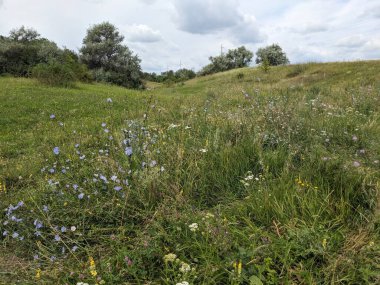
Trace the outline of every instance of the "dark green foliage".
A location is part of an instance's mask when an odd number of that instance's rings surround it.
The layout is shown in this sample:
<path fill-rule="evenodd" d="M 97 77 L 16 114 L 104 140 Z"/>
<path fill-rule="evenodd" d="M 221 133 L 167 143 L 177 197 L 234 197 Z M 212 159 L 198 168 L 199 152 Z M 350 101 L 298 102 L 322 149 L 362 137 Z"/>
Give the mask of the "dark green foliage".
<path fill-rule="evenodd" d="M 33 29 L 26 29 L 23 25 L 20 29 L 11 31 L 9 37 L 0 37 L 0 73 L 8 73 L 17 76 L 29 76 L 32 68 L 39 63 L 46 63 L 59 54 L 59 49 L 55 43 L 43 38 Z"/>
<path fill-rule="evenodd" d="M 81 56 L 81 61 L 93 72 L 94 80 L 112 83 L 130 88 L 142 88 L 140 60 L 128 47 L 122 44 L 124 38 L 119 32 L 114 25 L 107 22 L 103 22 L 88 29 L 87 34 L 83 41 L 83 45 L 80 50 Z"/>
<path fill-rule="evenodd" d="M 286 55 L 278 44 L 273 44 L 264 48 L 259 48 L 257 52 L 256 53 L 257 56 L 256 61 L 257 64 L 260 64 L 264 62 L 264 60 L 268 60 L 269 61 L 269 65 L 274 66 L 280 65 L 284 65 L 289 63 L 289 60 Z"/>
<path fill-rule="evenodd" d="M 146 80 L 161 83 L 174 83 L 181 82 L 192 79 L 196 77 L 196 73 L 192 70 L 184 68 L 180 69 L 175 72 L 172 70 L 166 71 L 168 72 L 162 72 L 159 76 L 155 73 L 143 73 L 143 78 Z"/>
<path fill-rule="evenodd" d="M 211 63 L 205 66 L 198 74 L 202 76 L 225 71 L 237 68 L 247 67 L 252 60 L 254 54 L 243 46 L 236 49 L 229 50 L 227 54 L 214 57 L 210 57 L 209 59 Z"/>
<path fill-rule="evenodd" d="M 54 86 L 71 87 L 75 84 L 76 76 L 72 69 L 71 69 L 69 64 L 62 64 L 57 61 L 53 61 L 48 63 L 41 63 L 36 66 L 32 69 L 32 76 L 34 77 L 42 83 Z"/>

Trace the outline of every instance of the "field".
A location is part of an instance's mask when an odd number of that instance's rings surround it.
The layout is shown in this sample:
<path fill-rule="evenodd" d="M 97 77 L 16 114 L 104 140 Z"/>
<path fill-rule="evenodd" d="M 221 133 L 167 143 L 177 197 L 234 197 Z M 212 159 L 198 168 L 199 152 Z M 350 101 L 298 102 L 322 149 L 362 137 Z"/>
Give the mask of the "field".
<path fill-rule="evenodd" d="M 0 284 L 203 284 L 380 284 L 380 61 L 293 65 L 272 68 L 266 73 L 258 68 L 246 68 L 196 79 L 172 86 L 156 86 L 144 91 L 133 91 L 113 86 L 94 84 L 79 84 L 71 89 L 46 87 L 30 79 L 0 78 L 0 247 Z"/>

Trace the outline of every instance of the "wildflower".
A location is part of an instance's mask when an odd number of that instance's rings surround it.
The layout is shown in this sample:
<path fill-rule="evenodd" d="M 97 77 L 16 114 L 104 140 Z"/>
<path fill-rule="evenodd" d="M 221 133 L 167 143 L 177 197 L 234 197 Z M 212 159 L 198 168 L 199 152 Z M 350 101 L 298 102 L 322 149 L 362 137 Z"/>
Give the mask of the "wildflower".
<path fill-rule="evenodd" d="M 55 119 L 56 118 L 55 114 L 51 114 L 50 117 L 50 119 Z"/>
<path fill-rule="evenodd" d="M 358 142 L 358 138 L 355 134 L 353 137 L 352 135 L 352 141 L 356 142 L 357 140 Z"/>
<path fill-rule="evenodd" d="M 90 273 L 93 277 L 97 276 L 96 265 L 94 260 L 93 257 L 90 256 L 89 259 L 90 266 L 89 269 L 90 269 Z"/>
<path fill-rule="evenodd" d="M 375 246 L 373 245 L 375 244 L 374 241 L 370 241 L 369 243 L 369 247 Z"/>
<path fill-rule="evenodd" d="M 132 147 L 126 147 L 125 150 L 125 154 L 130 157 L 131 155 L 132 157 L 133 152 Z"/>
<path fill-rule="evenodd" d="M 73 232 L 75 232 L 76 231 L 76 227 L 75 226 L 71 226 L 70 230 Z"/>
<path fill-rule="evenodd" d="M 183 281 L 179 283 L 176 283 L 176 285 L 189 285 L 189 282 L 185 281 Z"/>
<path fill-rule="evenodd" d="M 106 126 L 106 123 L 102 123 L 101 126 L 104 127 Z"/>
<path fill-rule="evenodd" d="M 73 246 L 72 249 L 73 253 L 74 252 L 78 249 L 78 246 Z"/>
<path fill-rule="evenodd" d="M 190 265 L 184 262 L 183 263 L 182 261 L 181 266 L 179 269 L 180 272 L 185 273 L 190 271 L 191 269 Z"/>
<path fill-rule="evenodd" d="M 79 200 L 83 199 L 84 195 L 84 193 L 80 193 L 78 196 L 78 199 L 81 199 Z"/>
<path fill-rule="evenodd" d="M 110 179 L 115 182 L 117 180 L 117 176 L 115 175 L 113 175 Z"/>
<path fill-rule="evenodd" d="M 327 238 L 323 239 L 322 244 L 323 249 L 326 250 L 327 244 L 327 239 L 325 239 Z"/>
<path fill-rule="evenodd" d="M 189 225 L 190 231 L 194 232 L 198 230 L 198 224 L 197 223 L 193 223 Z"/>
<path fill-rule="evenodd" d="M 206 153 L 207 151 L 207 149 L 200 149 L 199 151 L 203 153 Z"/>
<path fill-rule="evenodd" d="M 62 226 L 61 229 L 62 234 L 63 233 L 67 231 L 66 227 Z"/>
<path fill-rule="evenodd" d="M 41 275 L 41 270 L 39 267 L 36 271 L 35 279 L 36 277 L 36 279 L 40 279 Z"/>
<path fill-rule="evenodd" d="M 353 163 L 354 168 L 355 167 L 360 167 L 361 164 L 359 163 L 361 162 L 355 161 Z"/>
<path fill-rule="evenodd" d="M 19 235 L 17 232 L 15 232 L 12 234 L 12 238 L 16 238 L 20 236 Z"/>
<path fill-rule="evenodd" d="M 48 212 L 48 206 L 44 205 L 43 206 L 43 210 L 44 212 Z"/>
<path fill-rule="evenodd" d="M 111 98 L 107 98 L 107 103 L 112 103 L 112 99 Z"/>
<path fill-rule="evenodd" d="M 77 282 L 77 284 L 75 285 L 90 285 L 87 283 L 81 282 Z"/>
<path fill-rule="evenodd" d="M 62 240 L 61 239 L 59 235 L 55 235 L 54 240 L 58 242 L 58 241 Z"/>
<path fill-rule="evenodd" d="M 53 153 L 56 155 L 58 155 L 60 151 L 59 148 L 60 147 L 54 147 L 53 149 Z"/>
<path fill-rule="evenodd" d="M 36 219 L 33 224 L 34 224 L 35 228 L 38 229 L 42 228 L 43 226 L 42 222 L 40 222 L 40 221 Z"/>
<path fill-rule="evenodd" d="M 8 231 L 4 231 L 3 234 L 3 236 L 7 236 L 8 235 Z"/>
<path fill-rule="evenodd" d="M 157 161 L 155 160 L 154 160 L 150 162 L 149 166 L 152 167 L 156 166 L 157 165 Z"/>
<path fill-rule="evenodd" d="M 79 144 L 75 144 L 75 146 L 73 147 L 78 148 L 79 146 Z"/>
<path fill-rule="evenodd" d="M 164 262 L 166 263 L 170 262 L 174 262 L 175 261 L 177 257 L 176 254 L 172 253 L 170 253 L 168 254 L 163 257 Z"/>
<path fill-rule="evenodd" d="M 214 214 L 210 213 L 206 213 L 205 217 L 206 219 L 210 219 L 215 217 Z"/>
<path fill-rule="evenodd" d="M 132 260 L 127 256 L 126 255 L 124 259 L 128 266 L 132 266 Z"/>
<path fill-rule="evenodd" d="M 115 191 L 119 191 L 123 189 L 122 188 L 121 186 L 115 186 L 114 189 Z"/>

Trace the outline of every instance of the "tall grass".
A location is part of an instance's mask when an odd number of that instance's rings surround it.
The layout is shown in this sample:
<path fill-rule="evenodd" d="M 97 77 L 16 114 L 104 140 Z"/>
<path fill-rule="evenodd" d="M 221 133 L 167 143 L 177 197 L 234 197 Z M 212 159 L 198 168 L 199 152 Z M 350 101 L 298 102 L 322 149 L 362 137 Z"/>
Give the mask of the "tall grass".
<path fill-rule="evenodd" d="M 378 203 L 379 179 L 379 87 L 378 62 L 335 64 L 310 64 L 306 66 L 272 68 L 268 74 L 256 69 L 244 69 L 190 81 L 183 85 L 140 92 L 99 85 L 81 85 L 75 90 L 43 87 L 27 80 L 2 79 L 2 124 L 1 177 L 6 189 L 0 192 L 3 211 L 0 227 L 3 250 L 0 259 L 0 279 L 12 284 L 18 283 L 11 271 L 16 270 L 20 282 L 44 282 L 48 284 L 75 284 L 82 282 L 93 284 L 190 284 L 373 284 L 380 282 L 378 265 L 380 260 Z M 5 262 L 10 255 L 16 256 L 26 263 L 28 270 L 23 271 Z M 245 74 L 237 80 L 236 74 Z"/>

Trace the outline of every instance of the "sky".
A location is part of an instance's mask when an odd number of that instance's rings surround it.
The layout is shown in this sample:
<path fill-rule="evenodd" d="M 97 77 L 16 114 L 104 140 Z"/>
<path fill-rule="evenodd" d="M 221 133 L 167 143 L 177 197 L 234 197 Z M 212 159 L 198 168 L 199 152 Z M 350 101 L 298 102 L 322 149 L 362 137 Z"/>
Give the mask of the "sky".
<path fill-rule="evenodd" d="M 96 24 L 107 21 L 115 25 L 125 38 L 124 43 L 140 57 L 142 69 L 149 72 L 161 72 L 171 69 L 188 68 L 196 71 L 209 62 L 208 58 L 243 45 L 255 53 L 258 48 L 275 43 L 280 45 L 292 63 L 380 59 L 380 0 L 268 0 L 264 1 L 254 0 L 0 0 L 0 35 L 8 35 L 10 30 L 24 26 L 35 29 L 44 37 L 55 42 L 61 47 L 65 47 L 78 51 L 86 34 L 87 29 Z"/>

